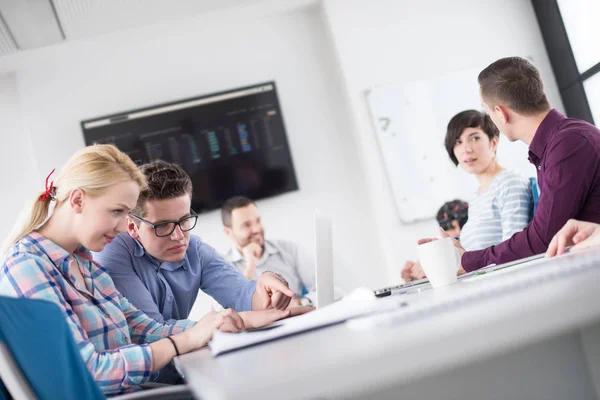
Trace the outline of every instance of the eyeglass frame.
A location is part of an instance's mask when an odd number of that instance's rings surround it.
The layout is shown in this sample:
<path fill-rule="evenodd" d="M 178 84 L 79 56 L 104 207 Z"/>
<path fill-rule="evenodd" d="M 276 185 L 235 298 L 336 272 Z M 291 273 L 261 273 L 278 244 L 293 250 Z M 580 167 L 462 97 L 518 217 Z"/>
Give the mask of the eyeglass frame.
<path fill-rule="evenodd" d="M 171 236 L 178 226 L 182 232 L 187 232 L 192 230 L 196 226 L 198 218 L 198 214 L 196 214 L 193 210 L 189 210 L 191 211 L 190 215 L 183 217 L 176 221 L 167 221 L 161 222 L 157 224 L 152 223 L 134 214 L 129 214 L 127 215 L 137 221 L 144 223 L 152 227 L 156 236 L 159 237 L 167 237 Z M 161 236 L 157 234 L 157 227 L 168 224 L 174 224 L 173 230 L 169 234 Z M 185 230 L 181 227 L 181 223 L 186 220 L 191 218 L 195 218 L 194 223 L 190 229 Z"/>

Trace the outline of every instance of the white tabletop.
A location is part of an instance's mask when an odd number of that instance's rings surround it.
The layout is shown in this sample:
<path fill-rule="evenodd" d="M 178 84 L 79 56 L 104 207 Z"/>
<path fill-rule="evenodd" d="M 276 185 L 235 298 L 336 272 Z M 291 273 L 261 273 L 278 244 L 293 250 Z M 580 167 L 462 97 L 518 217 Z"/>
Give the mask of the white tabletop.
<path fill-rule="evenodd" d="M 449 369 L 481 360 L 600 321 L 600 285 L 600 249 L 567 255 L 549 260 L 537 260 L 525 265 L 461 281 L 454 285 L 406 295 L 407 306 L 394 312 L 360 319 L 213 357 L 207 349 L 179 357 L 177 362 L 195 394 L 202 399 L 285 399 L 331 396 L 338 397 L 373 390 L 382 385 L 406 383 Z"/>

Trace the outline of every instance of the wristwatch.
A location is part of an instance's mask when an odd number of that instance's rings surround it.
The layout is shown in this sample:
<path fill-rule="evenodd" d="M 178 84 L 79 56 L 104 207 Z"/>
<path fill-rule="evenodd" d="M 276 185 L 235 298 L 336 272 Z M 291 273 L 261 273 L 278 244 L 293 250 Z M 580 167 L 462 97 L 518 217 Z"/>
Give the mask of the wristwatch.
<path fill-rule="evenodd" d="M 311 299 L 307 297 L 304 297 L 300 298 L 300 304 L 303 306 L 312 306 L 313 304 Z"/>

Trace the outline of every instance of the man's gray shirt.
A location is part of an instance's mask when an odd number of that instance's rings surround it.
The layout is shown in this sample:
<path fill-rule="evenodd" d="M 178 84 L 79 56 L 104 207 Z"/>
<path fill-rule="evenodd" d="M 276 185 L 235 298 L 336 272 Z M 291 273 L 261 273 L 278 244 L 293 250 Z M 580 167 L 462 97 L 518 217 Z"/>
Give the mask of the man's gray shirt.
<path fill-rule="evenodd" d="M 272 271 L 281 274 L 288 282 L 290 289 L 298 296 L 302 296 L 302 288 L 305 287 L 308 292 L 314 292 L 316 288 L 315 283 L 315 267 L 314 262 L 305 254 L 300 251 L 295 243 L 284 240 L 265 240 L 264 252 L 256 267 L 255 277 L 257 278 L 263 273 L 267 271 Z M 225 254 L 225 258 L 241 272 L 245 269 L 243 257 L 234 246 Z"/>

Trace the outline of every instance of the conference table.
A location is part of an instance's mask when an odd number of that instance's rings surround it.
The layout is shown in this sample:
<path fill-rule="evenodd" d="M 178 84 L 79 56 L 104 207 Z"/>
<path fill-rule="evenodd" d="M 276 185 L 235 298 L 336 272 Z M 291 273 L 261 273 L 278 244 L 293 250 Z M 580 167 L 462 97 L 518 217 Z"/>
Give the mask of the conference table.
<path fill-rule="evenodd" d="M 490 273 L 463 279 L 450 286 L 402 294 L 402 307 L 356 318 L 341 323 L 212 357 L 209 348 L 178 357 L 175 362 L 198 399 L 221 399 L 394 399 L 597 399 L 600 392 L 600 248 L 566 254 L 552 259 L 540 259 Z"/>

